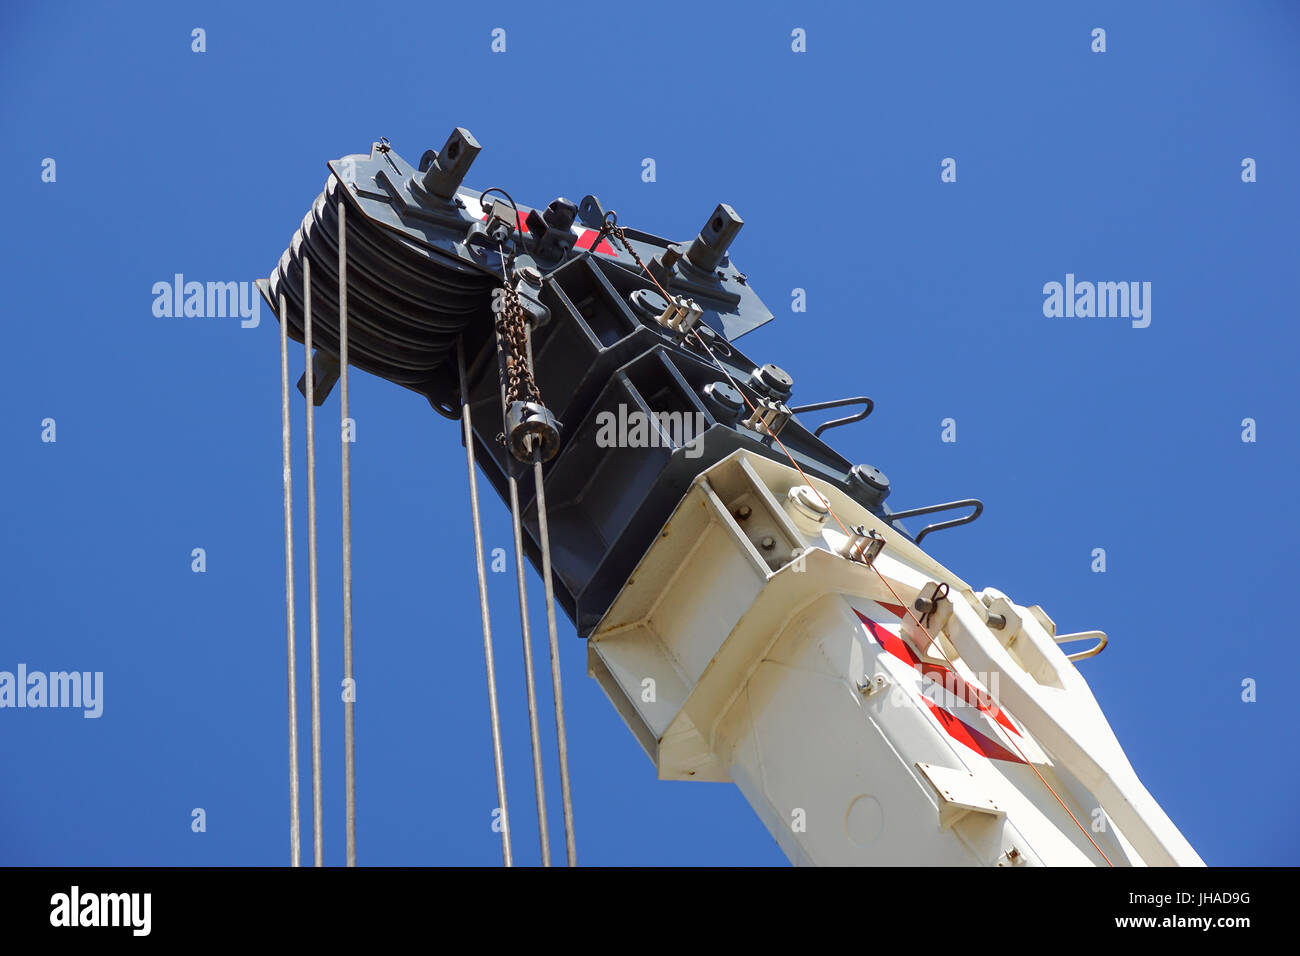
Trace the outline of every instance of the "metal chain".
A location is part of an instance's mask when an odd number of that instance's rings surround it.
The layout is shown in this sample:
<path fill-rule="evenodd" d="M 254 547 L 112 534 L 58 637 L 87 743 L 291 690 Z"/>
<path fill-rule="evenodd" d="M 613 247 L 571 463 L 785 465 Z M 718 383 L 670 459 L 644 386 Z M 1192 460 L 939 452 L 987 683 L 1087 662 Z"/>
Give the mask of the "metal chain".
<path fill-rule="evenodd" d="M 504 349 L 503 362 L 503 372 L 505 379 L 505 400 L 507 408 L 515 402 L 520 401 L 541 404 L 541 398 L 527 359 L 527 318 L 517 291 L 506 283 L 500 292 L 494 296 L 495 325 L 499 340 Z"/>
<path fill-rule="evenodd" d="M 667 301 L 671 302 L 672 298 L 651 271 L 646 267 L 626 236 L 622 227 L 618 225 L 615 212 L 611 211 L 606 216 L 596 240 L 592 244 L 593 250 L 599 243 L 600 239 L 607 235 L 613 235 L 633 259 L 637 266 L 654 284 Z"/>
<path fill-rule="evenodd" d="M 631 256 L 639 269 L 650 275 L 649 271 L 627 238 L 622 227 L 615 220 L 606 222 L 602 227 L 602 233 L 613 235 Z M 598 240 L 593 246 L 598 245 Z"/>
<path fill-rule="evenodd" d="M 622 227 L 614 223 L 607 223 L 608 229 L 607 231 L 614 236 L 632 257 L 638 267 L 644 271 L 648 271 L 640 258 L 626 237 Z"/>

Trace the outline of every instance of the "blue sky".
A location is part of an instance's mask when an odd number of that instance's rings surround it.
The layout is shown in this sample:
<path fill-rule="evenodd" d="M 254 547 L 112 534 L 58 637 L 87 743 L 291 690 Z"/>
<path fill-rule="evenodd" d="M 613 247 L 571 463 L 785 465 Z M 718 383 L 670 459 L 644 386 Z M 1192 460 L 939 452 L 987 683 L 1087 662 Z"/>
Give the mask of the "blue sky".
<path fill-rule="evenodd" d="M 747 220 L 732 253 L 778 318 L 740 343 L 749 356 L 790 370 L 798 402 L 869 393 L 878 404 L 870 421 L 833 433 L 838 449 L 889 474 L 896 509 L 976 495 L 987 505 L 978 523 L 928 539 L 925 546 L 964 579 L 1047 609 L 1063 631 L 1106 629 L 1113 644 L 1083 671 L 1144 783 L 1209 864 L 1300 863 L 1295 736 L 1283 707 L 1293 646 L 1287 603 L 1296 569 L 1295 306 L 1300 9 L 1289 3 L 803 4 L 337 4 L 232 3 L 22 4 L 0 10 L 0 172 L 9 206 L 1 241 L 7 363 L 0 385 L 1 669 L 103 671 L 104 713 L 0 709 L 0 864 L 283 864 L 288 859 L 283 566 L 276 322 L 154 316 L 151 289 L 158 280 L 245 281 L 268 275 L 326 177 L 325 163 L 385 137 L 411 162 L 462 124 L 484 145 L 468 184 L 504 186 L 523 203 L 595 193 L 630 226 L 687 240 L 721 200 Z M 358 842 L 363 864 L 494 864 L 500 860 L 462 447 L 455 428 L 414 394 L 358 372 L 352 379 Z M 655 782 L 653 768 L 585 669 L 585 649 L 564 620 L 561 637 L 580 861 L 590 864 L 783 864 L 783 856 L 733 786 Z M 324 441 L 318 464 L 326 862 L 344 859 L 338 449 Z M 517 861 L 538 861 L 513 576 L 490 578 Z M 1152 283 L 1152 322 L 1043 316 L 1043 284 L 1077 279 Z M 305 525 L 298 527 L 304 792 L 308 791 Z M 510 547 L 506 509 L 485 496 L 487 546 Z M 550 720 L 545 739 L 553 840 L 562 834 Z M 537 635 L 545 635 L 538 579 L 531 575 Z M 300 416 L 297 506 L 305 518 Z M 807 313 L 790 312 L 793 288 L 807 290 Z M 955 418 L 958 441 L 940 442 L 940 421 Z M 957 160 L 957 182 L 939 181 L 943 158 Z M 1242 183 L 1242 158 L 1257 161 L 1258 182 Z M 506 29 L 506 53 L 489 51 L 494 27 Z M 1106 29 L 1107 52 L 1090 52 L 1093 28 Z M 206 549 L 207 572 L 191 572 L 193 548 Z M 641 181 L 642 158 L 655 158 L 657 181 Z M 192 809 L 205 809 L 207 832 L 191 832 Z M 1241 441 L 1243 418 L 1257 421 L 1257 442 Z M 1097 547 L 1106 548 L 1107 573 L 1089 570 Z M 206 30 L 206 53 L 191 52 L 193 28 Z M 807 52 L 791 51 L 792 29 L 806 30 Z M 1257 702 L 1241 701 L 1245 678 L 1257 681 Z M 40 440 L 45 418 L 55 419 L 57 442 Z"/>

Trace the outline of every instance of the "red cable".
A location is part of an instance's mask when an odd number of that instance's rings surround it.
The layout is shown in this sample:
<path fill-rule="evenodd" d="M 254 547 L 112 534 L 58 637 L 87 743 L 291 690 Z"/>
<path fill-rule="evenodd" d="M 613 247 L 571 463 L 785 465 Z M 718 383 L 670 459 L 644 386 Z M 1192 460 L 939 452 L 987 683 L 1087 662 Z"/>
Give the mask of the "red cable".
<path fill-rule="evenodd" d="M 1009 735 L 1004 735 L 1074 823 L 1110 868 L 1115 866 L 1055 790 Z M 939 642 L 933 638 L 881 573 L 871 564 L 871 568 L 881 580 L 899 605 L 903 607 L 932 646 L 937 648 L 954 673 L 958 673 L 956 666 L 948 656 Z M 691 330 L 696 339 L 708 354 L 713 363 L 728 379 L 745 402 L 752 414 L 756 414 L 756 409 L 726 369 L 718 360 L 702 336 L 695 330 Z M 811 482 L 797 462 L 775 433 L 767 428 L 768 432 L 807 485 L 813 487 Z M 845 535 L 851 537 L 850 532 L 832 508 L 829 501 L 823 497 L 828 512 L 835 520 Z M 670 304 L 673 300 L 650 272 L 642 265 L 643 269 Z"/>

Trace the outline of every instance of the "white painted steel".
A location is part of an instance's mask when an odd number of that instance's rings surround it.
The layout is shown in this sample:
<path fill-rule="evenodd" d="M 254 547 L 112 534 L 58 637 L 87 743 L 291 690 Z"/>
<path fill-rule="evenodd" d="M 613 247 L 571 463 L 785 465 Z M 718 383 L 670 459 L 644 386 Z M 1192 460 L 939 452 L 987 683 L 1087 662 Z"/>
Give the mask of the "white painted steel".
<path fill-rule="evenodd" d="M 812 485 L 845 524 L 877 529 L 887 541 L 873 568 L 838 555 L 846 537 L 833 520 L 823 525 L 789 509 L 790 490 L 806 483 L 794 468 L 738 451 L 698 477 L 588 641 L 589 667 L 665 780 L 734 781 L 793 863 L 829 865 L 1106 865 L 1099 850 L 1115 865 L 1200 864 L 1200 859 L 1137 778 L 1081 675 L 1052 639 L 1056 627 L 1038 607 L 1021 607 L 992 589 L 980 594 L 838 489 L 813 478 Z M 1009 731 L 970 701 L 974 693 L 936 683 L 874 639 L 860 614 L 883 634 L 907 642 L 918 656 L 946 667 L 946 657 L 967 684 L 988 692 L 1020 734 Z M 909 605 L 932 582 L 947 582 L 950 593 L 928 621 L 933 647 L 910 620 L 885 609 L 898 603 L 881 578 Z M 991 612 L 1006 615 L 1007 627 L 995 632 L 984 623 Z M 972 729 L 991 742 L 968 746 L 960 737 Z"/>

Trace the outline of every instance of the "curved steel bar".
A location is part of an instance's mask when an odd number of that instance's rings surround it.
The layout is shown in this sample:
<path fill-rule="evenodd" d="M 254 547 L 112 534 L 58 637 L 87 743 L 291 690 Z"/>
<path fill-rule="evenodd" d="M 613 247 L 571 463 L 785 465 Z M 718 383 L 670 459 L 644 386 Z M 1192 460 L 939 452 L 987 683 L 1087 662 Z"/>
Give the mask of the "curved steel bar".
<path fill-rule="evenodd" d="M 897 520 L 969 506 L 973 509 L 971 513 L 962 517 L 932 524 L 925 527 L 914 537 L 914 542 L 919 545 L 923 538 L 932 532 L 971 523 L 981 515 L 983 508 L 982 500 L 971 498 L 892 513 L 886 517 L 892 522 Z"/>
<path fill-rule="evenodd" d="M 817 438 L 825 431 L 831 428 L 849 424 L 862 420 L 869 416 L 874 408 L 874 401 L 867 397 L 854 397 L 799 406 L 790 409 L 792 414 L 797 414 L 861 403 L 865 406 L 862 411 L 854 415 L 832 420 L 822 424 L 815 429 L 814 434 Z"/>

